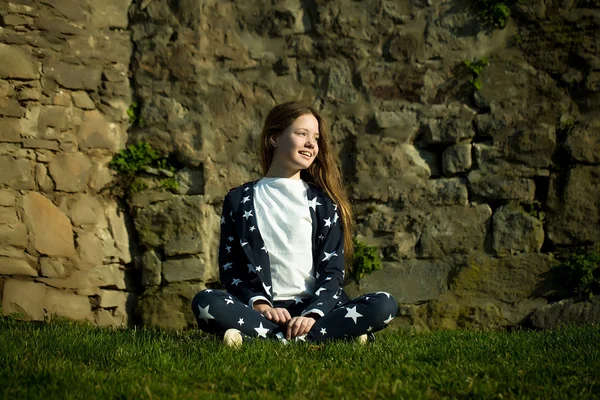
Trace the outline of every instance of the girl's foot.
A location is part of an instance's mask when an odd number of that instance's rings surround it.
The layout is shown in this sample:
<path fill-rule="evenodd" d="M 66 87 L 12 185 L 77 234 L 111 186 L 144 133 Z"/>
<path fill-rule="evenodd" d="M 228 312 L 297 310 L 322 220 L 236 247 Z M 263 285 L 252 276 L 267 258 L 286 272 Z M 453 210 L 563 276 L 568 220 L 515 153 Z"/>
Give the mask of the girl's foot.
<path fill-rule="evenodd" d="M 235 329 L 231 328 L 233 329 L 228 329 L 225 333 L 223 338 L 223 342 L 226 346 L 234 348 L 240 348 L 243 342 L 243 337 L 241 333 L 238 329 Z"/>

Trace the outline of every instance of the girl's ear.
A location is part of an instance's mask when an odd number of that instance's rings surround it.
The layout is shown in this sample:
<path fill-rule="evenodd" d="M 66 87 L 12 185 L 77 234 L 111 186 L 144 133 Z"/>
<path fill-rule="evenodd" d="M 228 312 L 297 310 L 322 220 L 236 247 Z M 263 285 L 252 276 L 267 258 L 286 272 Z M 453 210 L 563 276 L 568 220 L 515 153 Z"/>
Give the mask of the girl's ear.
<path fill-rule="evenodd" d="M 272 135 L 269 139 L 271 144 L 273 147 L 277 147 L 277 139 L 276 135 Z"/>

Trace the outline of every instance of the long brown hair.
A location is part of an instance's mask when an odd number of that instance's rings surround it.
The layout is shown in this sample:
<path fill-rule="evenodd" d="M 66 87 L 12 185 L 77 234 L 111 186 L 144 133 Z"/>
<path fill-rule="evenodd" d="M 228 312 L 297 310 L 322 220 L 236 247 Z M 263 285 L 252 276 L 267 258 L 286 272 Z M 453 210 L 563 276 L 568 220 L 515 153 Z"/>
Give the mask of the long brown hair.
<path fill-rule="evenodd" d="M 352 236 L 354 228 L 353 216 L 348 196 L 342 184 L 342 180 L 338 162 L 331 148 L 329 127 L 316 109 L 305 103 L 292 101 L 276 105 L 267 115 L 261 134 L 261 149 L 263 174 L 267 174 L 272 162 L 274 154 L 274 148 L 270 140 L 271 136 L 280 134 L 299 117 L 306 114 L 311 114 L 317 119 L 319 128 L 318 151 L 317 156 L 309 168 L 301 171 L 301 179 L 318 187 L 326 193 L 337 206 L 340 213 L 344 232 L 344 258 L 346 271 L 351 271 L 353 259 L 353 243 Z"/>

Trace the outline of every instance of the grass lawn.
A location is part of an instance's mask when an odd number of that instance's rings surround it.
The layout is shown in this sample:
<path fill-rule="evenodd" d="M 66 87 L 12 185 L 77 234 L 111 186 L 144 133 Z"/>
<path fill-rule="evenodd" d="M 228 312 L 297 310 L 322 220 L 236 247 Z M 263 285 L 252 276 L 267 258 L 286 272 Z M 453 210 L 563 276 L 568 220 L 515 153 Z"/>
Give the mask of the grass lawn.
<path fill-rule="evenodd" d="M 238 351 L 223 346 L 220 341 L 195 330 L 181 333 L 168 333 L 144 329 L 111 330 L 63 321 L 32 323 L 0 318 L 0 397 L 5 399 L 64 398 L 197 398 L 291 399 L 418 398 L 503 398 L 580 399 L 600 398 L 600 328 L 596 326 L 563 328 L 553 331 L 536 332 L 523 330 L 511 333 L 500 332 L 446 331 L 424 334 L 410 334 L 404 331 L 386 332 L 377 335 L 377 342 L 363 346 L 353 343 L 333 343 L 319 347 L 302 343 L 285 346 L 275 342 L 257 342 L 246 344 Z"/>

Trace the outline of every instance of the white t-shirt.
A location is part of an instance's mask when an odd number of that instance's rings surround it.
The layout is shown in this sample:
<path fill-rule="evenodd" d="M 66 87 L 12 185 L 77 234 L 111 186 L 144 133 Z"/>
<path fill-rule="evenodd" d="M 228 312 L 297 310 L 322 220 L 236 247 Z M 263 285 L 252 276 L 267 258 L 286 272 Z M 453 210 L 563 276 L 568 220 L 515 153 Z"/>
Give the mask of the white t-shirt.
<path fill-rule="evenodd" d="M 274 300 L 281 300 L 302 299 L 311 297 L 314 292 L 315 284 L 312 249 L 312 222 L 307 195 L 308 184 L 301 180 L 277 177 L 275 178 L 264 178 L 256 183 L 253 202 L 258 228 L 268 253 L 270 263 L 273 295 Z"/>

